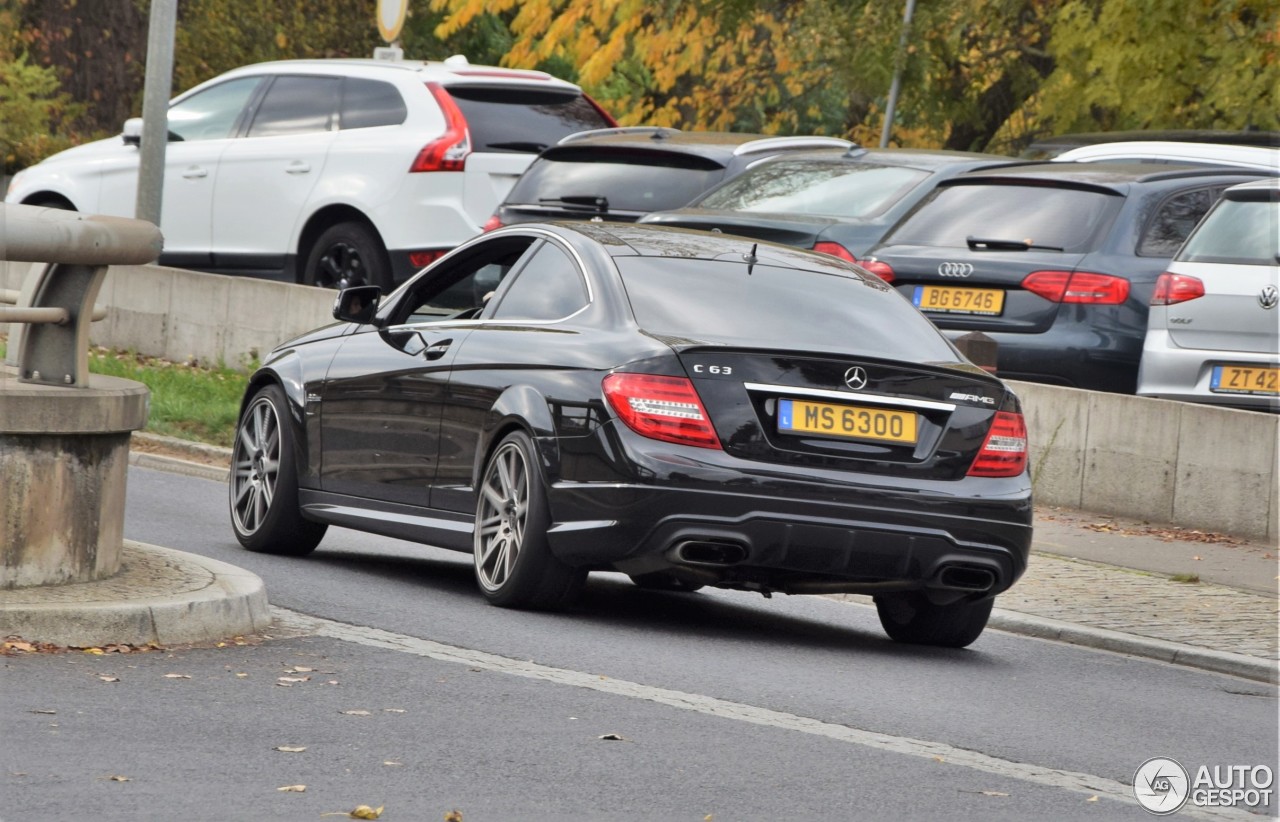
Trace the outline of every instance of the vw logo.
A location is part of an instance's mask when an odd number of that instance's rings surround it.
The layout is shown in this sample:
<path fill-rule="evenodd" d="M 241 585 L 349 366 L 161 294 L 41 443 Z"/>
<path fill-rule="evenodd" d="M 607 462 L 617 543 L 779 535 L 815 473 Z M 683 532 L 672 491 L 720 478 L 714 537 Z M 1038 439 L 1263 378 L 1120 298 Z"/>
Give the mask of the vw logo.
<path fill-rule="evenodd" d="M 1280 289 L 1273 285 L 1268 285 L 1260 293 L 1258 299 L 1261 306 L 1265 309 L 1270 309 L 1275 308 L 1280 301 Z"/>
<path fill-rule="evenodd" d="M 944 262 L 938 266 L 937 270 L 939 275 L 946 277 L 968 277 L 973 273 L 974 267 L 972 264 L 959 262 Z"/>
<path fill-rule="evenodd" d="M 855 366 L 848 369 L 844 375 L 845 384 L 852 390 L 860 390 L 866 386 L 867 382 L 867 375 L 865 371 L 862 367 Z"/>

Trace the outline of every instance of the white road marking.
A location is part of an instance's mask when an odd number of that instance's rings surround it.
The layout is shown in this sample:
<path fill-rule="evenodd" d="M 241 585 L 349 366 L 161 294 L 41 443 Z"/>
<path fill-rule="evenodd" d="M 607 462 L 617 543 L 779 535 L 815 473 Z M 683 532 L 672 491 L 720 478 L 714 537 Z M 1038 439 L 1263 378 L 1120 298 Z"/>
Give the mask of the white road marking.
<path fill-rule="evenodd" d="M 322 636 L 486 670 L 658 703 L 665 706 L 753 724 L 810 734 L 888 752 L 928 759 L 1030 783 L 1108 799 L 1137 807 L 1131 785 L 1103 777 L 1006 760 L 942 743 L 869 731 L 707 696 L 688 693 L 534 663 L 368 627 L 355 626 L 272 607 L 275 622 L 293 632 Z M 1256 819 L 1254 815 L 1242 810 L 1226 808 L 1197 808 L 1187 804 L 1178 815 L 1211 819 Z"/>

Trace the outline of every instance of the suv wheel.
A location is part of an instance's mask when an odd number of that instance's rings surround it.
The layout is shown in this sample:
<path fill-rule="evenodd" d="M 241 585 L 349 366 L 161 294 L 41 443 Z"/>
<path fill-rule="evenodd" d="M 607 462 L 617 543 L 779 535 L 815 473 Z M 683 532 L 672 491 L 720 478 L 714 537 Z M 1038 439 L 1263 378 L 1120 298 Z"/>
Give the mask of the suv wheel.
<path fill-rule="evenodd" d="M 898 642 L 956 648 L 965 647 L 975 641 L 985 628 L 994 605 L 994 596 L 975 602 L 960 601 L 944 605 L 934 604 L 923 592 L 882 595 L 874 599 L 882 626 L 890 638 Z"/>
<path fill-rule="evenodd" d="M 364 284 L 378 285 L 385 292 L 390 292 L 392 282 L 390 260 L 380 240 L 372 229 L 358 222 L 348 222 L 335 225 L 324 231 L 312 247 L 303 272 L 303 283 L 328 288 L 343 288 Z"/>

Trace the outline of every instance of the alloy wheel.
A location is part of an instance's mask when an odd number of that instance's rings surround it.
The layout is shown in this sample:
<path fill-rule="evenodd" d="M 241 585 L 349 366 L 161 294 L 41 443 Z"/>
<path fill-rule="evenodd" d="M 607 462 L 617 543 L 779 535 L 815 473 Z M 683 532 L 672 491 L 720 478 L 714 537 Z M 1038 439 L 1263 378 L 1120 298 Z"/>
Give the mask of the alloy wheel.
<path fill-rule="evenodd" d="M 320 258 L 316 271 L 316 285 L 341 289 L 365 283 L 365 264 L 359 248 L 352 243 L 340 241 L 329 246 Z"/>
<path fill-rule="evenodd" d="M 237 528 L 247 534 L 255 533 L 261 528 L 274 500 L 279 478 L 280 462 L 280 423 L 273 404 L 264 397 L 258 397 L 242 420 L 233 452 L 231 477 L 232 489 L 232 512 Z"/>
<path fill-rule="evenodd" d="M 479 582 L 486 590 L 493 591 L 502 587 L 510 578 L 515 569 L 523 545 L 529 507 L 529 469 L 521 449 L 513 442 L 501 446 L 491 461 L 480 489 L 475 545 L 475 564 Z"/>

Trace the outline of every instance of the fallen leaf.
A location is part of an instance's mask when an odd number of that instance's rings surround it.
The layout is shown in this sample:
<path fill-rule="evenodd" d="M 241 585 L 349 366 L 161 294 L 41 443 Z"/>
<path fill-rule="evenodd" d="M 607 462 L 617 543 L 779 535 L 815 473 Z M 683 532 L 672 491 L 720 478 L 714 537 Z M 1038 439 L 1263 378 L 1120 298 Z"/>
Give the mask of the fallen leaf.
<path fill-rule="evenodd" d="M 190 679 L 193 678 L 189 675 L 174 673 L 169 673 L 164 675 L 164 678 L 177 679 Z"/>
<path fill-rule="evenodd" d="M 384 760 L 383 765 L 386 766 L 398 767 L 403 765 L 403 763 L 398 761 L 390 760 Z"/>
<path fill-rule="evenodd" d="M 601 740 L 620 741 L 627 741 L 624 737 L 618 734 L 614 733 L 605 733 L 597 738 Z"/>
<path fill-rule="evenodd" d="M 249 675 L 243 672 L 239 672 L 234 675 L 238 678 L 247 678 Z"/>
<path fill-rule="evenodd" d="M 43 709 L 39 710 L 35 710 L 29 711 L 35 714 L 52 715 L 56 715 L 57 711 L 49 709 Z"/>
<path fill-rule="evenodd" d="M 1199 556 L 1193 556 L 1193 560 L 1197 561 L 1201 561 L 1203 557 Z"/>
<path fill-rule="evenodd" d="M 300 672 L 307 673 L 314 672 L 315 669 L 308 667 L 296 666 L 291 669 L 287 672 L 295 673 Z"/>
<path fill-rule="evenodd" d="M 113 682 L 118 682 L 120 681 L 118 677 L 107 675 L 99 675 L 98 677 L 101 681 L 110 683 Z"/>
<path fill-rule="evenodd" d="M 291 677 L 286 676 L 282 677 L 278 677 L 277 681 L 281 683 L 300 683 L 309 681 L 311 677 Z"/>
<path fill-rule="evenodd" d="M 463 816 L 461 812 L 455 809 L 445 813 L 443 818 L 445 822 L 463 822 Z"/>
<path fill-rule="evenodd" d="M 275 746 L 273 750 L 290 753 L 302 752 L 308 749 L 304 746 Z"/>
<path fill-rule="evenodd" d="M 708 814 L 704 816 L 703 822 L 712 822 L 714 815 L 712 814 Z"/>
<path fill-rule="evenodd" d="M 1099 796 L 1095 795 L 1090 797 L 1085 801 L 1090 802 L 1095 802 L 1099 801 Z"/>
<path fill-rule="evenodd" d="M 15 650 L 29 652 L 35 650 L 35 646 L 29 642 L 21 641 L 5 641 L 2 647 L 7 650 Z"/>
<path fill-rule="evenodd" d="M 358 819 L 375 820 L 379 818 L 385 806 L 380 806 L 375 809 L 367 805 L 361 805 L 349 812 L 331 812 L 319 814 L 322 816 L 347 816 L 350 818 Z"/>
<path fill-rule="evenodd" d="M 277 792 L 295 792 L 300 793 L 306 791 L 306 785 L 300 784 L 295 785 L 288 785 L 277 788 Z"/>
<path fill-rule="evenodd" d="M 370 716 L 371 712 L 366 710 L 358 709 L 353 710 L 349 710 L 341 711 L 341 713 L 345 715 L 358 716 Z"/>
<path fill-rule="evenodd" d="M 114 775 L 104 778 L 108 780 L 116 782 L 127 782 L 132 780 L 129 777 L 121 775 Z"/>
<path fill-rule="evenodd" d="M 996 797 L 1007 797 L 1011 795 L 1006 792 L 992 791 L 981 791 L 980 793 L 985 796 Z"/>
<path fill-rule="evenodd" d="M 384 708 L 383 711 L 390 713 L 398 713 L 402 714 L 408 712 L 404 709 L 392 708 Z"/>
<path fill-rule="evenodd" d="M 934 756 L 933 759 L 937 762 L 941 763 L 946 762 L 944 758 L 940 756 Z"/>

